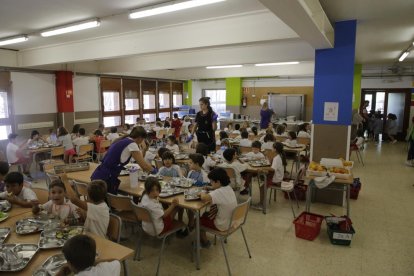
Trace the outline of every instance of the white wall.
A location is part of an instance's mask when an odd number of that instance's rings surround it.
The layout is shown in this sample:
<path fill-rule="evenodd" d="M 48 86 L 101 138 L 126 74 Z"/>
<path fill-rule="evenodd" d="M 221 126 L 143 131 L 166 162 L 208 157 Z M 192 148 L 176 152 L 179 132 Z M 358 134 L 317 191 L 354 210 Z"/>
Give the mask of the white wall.
<path fill-rule="evenodd" d="M 249 80 L 250 79 L 244 80 L 243 81 L 242 86 L 245 87 L 293 87 L 310 86 L 314 86 L 314 80 L 313 76 L 308 78 L 288 79 L 261 79 L 253 80 L 255 79 Z"/>
<path fill-rule="evenodd" d="M 51 74 L 41 74 L 29 73 L 11 72 L 13 100 L 14 111 L 15 115 L 35 114 L 56 113 L 57 111 L 55 80 L 55 75 Z"/>
<path fill-rule="evenodd" d="M 11 67 L 16 67 L 17 65 L 17 51 L 7 50 L 0 49 L 0 66 Z"/>
<path fill-rule="evenodd" d="M 363 78 L 361 82 L 361 87 L 362 89 L 367 88 L 412 88 L 414 79 L 413 77 L 401 77 L 401 80 L 397 77 L 393 78 L 383 78 L 385 79 L 377 78 Z"/>
<path fill-rule="evenodd" d="M 99 98 L 99 78 L 92 76 L 75 76 L 73 80 L 73 84 L 74 110 L 75 112 L 84 111 L 97 111 L 100 109 Z"/>

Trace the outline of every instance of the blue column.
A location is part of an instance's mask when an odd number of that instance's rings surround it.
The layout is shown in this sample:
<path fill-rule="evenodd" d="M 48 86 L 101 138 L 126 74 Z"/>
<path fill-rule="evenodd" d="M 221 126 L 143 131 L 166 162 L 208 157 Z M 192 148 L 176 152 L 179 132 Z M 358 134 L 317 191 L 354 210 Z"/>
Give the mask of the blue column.
<path fill-rule="evenodd" d="M 335 42 L 334 48 L 328 49 L 316 50 L 315 60 L 314 87 L 313 122 L 315 124 L 351 125 L 352 109 L 353 83 L 354 73 L 355 52 L 356 32 L 356 20 L 335 22 Z M 338 121 L 324 121 L 324 110 L 325 102 L 338 102 Z"/>

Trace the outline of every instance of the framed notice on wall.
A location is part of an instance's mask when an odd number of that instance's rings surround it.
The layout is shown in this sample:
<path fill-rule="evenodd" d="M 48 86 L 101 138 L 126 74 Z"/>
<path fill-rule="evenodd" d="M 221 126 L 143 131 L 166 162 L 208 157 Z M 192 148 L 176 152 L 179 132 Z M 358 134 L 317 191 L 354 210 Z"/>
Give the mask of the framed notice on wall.
<path fill-rule="evenodd" d="M 338 121 L 338 113 L 339 103 L 337 102 L 325 102 L 324 105 L 324 121 Z"/>

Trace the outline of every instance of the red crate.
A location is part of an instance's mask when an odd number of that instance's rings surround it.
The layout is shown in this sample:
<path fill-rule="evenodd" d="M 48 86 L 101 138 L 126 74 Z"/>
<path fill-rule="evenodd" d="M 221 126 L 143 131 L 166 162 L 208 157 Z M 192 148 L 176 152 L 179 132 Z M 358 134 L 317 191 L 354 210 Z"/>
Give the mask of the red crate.
<path fill-rule="evenodd" d="M 322 221 L 323 221 L 324 217 L 320 215 L 306 212 L 302 212 L 293 222 L 295 225 L 295 231 L 296 237 L 312 241 L 313 240 L 319 235 Z"/>

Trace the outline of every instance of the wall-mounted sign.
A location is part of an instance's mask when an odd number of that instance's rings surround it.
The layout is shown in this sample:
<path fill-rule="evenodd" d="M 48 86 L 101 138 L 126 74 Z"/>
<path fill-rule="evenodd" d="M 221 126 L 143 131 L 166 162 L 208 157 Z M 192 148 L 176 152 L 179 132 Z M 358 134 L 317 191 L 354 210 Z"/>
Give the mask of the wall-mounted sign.
<path fill-rule="evenodd" d="M 339 103 L 337 102 L 325 102 L 324 105 L 324 121 L 338 121 L 338 115 Z"/>

